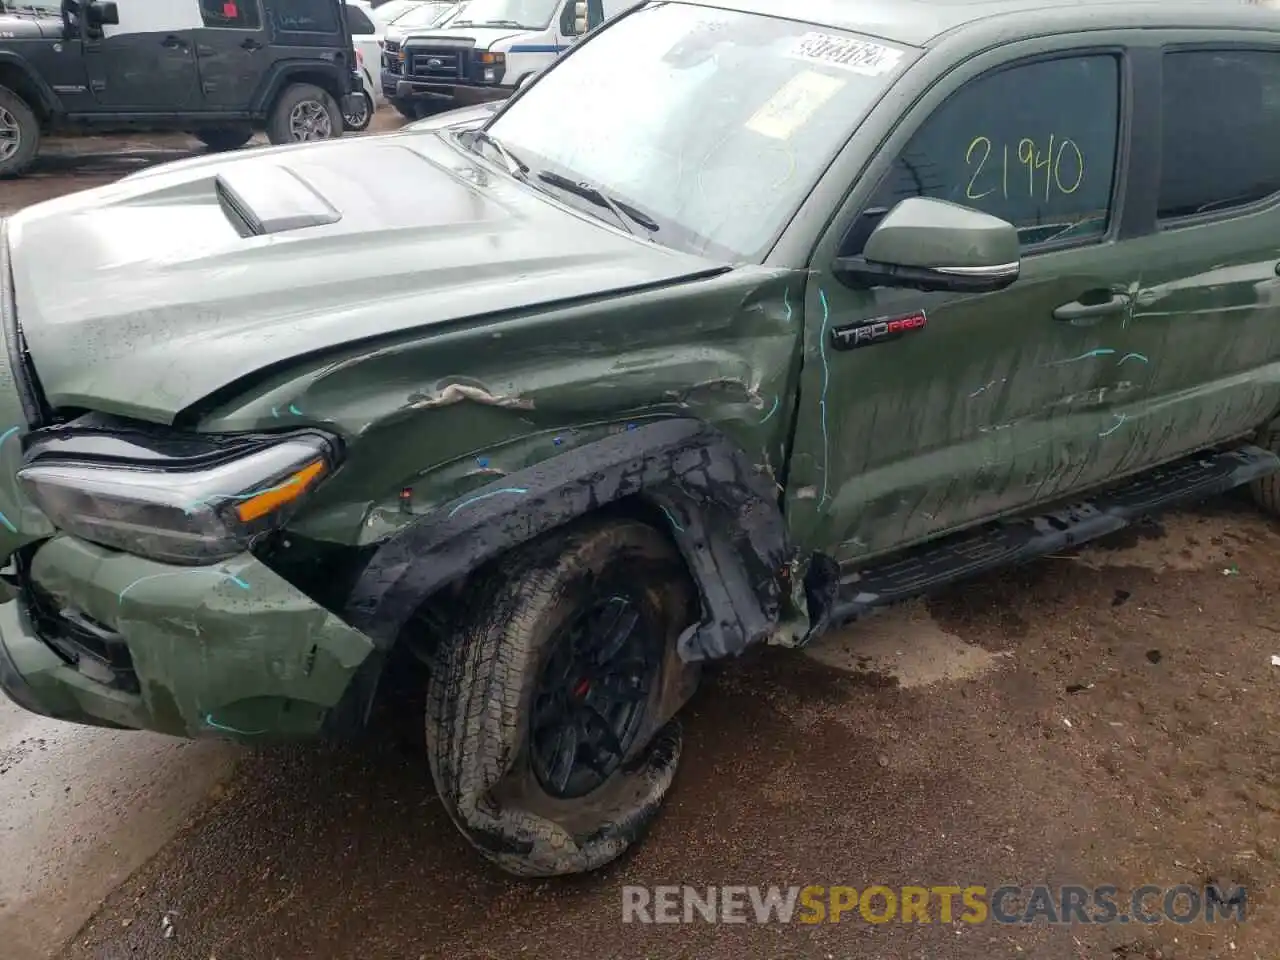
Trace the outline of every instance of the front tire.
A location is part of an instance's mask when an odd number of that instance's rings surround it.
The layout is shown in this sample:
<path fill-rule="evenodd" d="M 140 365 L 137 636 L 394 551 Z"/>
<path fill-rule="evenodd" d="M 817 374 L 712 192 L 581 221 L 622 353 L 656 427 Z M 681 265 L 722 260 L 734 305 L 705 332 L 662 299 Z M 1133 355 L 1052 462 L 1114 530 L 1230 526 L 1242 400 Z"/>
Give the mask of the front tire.
<path fill-rule="evenodd" d="M 248 125 L 199 129 L 192 134 L 212 151 L 221 152 L 236 149 L 245 145 L 252 137 L 254 131 Z"/>
<path fill-rule="evenodd" d="M 372 97 L 365 89 L 358 95 L 362 106 L 359 112 L 343 116 L 345 130 L 359 132 L 369 128 L 375 109 Z"/>
<path fill-rule="evenodd" d="M 0 86 L 0 177 L 16 177 L 28 168 L 37 155 L 41 136 L 40 125 L 33 111 L 25 101 L 10 89 Z"/>
<path fill-rule="evenodd" d="M 322 140 L 340 137 L 343 131 L 343 118 L 336 100 L 324 90 L 311 84 L 293 84 L 282 91 L 272 108 L 267 123 L 267 137 L 273 145 Z"/>
<path fill-rule="evenodd" d="M 675 653 L 675 640 L 694 616 L 693 589 L 678 553 L 663 533 L 633 520 L 586 523 L 523 548 L 498 570 L 469 625 L 452 633 L 437 650 L 428 691 L 426 742 L 433 780 L 454 823 L 481 854 L 509 873 L 525 877 L 545 877 L 594 870 L 621 855 L 649 827 L 674 778 L 683 741 L 672 715 L 692 691 L 697 673 Z"/>
<path fill-rule="evenodd" d="M 1273 473 L 1252 481 L 1249 488 L 1254 501 L 1265 512 L 1273 517 L 1280 517 L 1280 474 Z M 1269 429 L 1262 432 L 1258 439 L 1258 445 L 1274 452 L 1280 453 L 1280 429 Z"/>

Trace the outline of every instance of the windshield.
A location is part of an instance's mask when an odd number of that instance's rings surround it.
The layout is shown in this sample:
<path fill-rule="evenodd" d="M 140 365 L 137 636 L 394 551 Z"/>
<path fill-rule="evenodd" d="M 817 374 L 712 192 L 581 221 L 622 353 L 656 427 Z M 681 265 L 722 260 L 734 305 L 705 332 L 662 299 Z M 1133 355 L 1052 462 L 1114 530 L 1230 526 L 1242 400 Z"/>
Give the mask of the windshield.
<path fill-rule="evenodd" d="M 461 16 L 453 22 L 453 26 L 472 25 L 478 26 L 487 24 L 507 26 L 517 26 L 528 29 L 543 29 L 549 25 L 559 8 L 561 0 L 469 0 L 467 7 Z"/>
<path fill-rule="evenodd" d="M 406 11 L 395 18 L 392 22 L 397 28 L 424 26 L 431 26 L 445 14 L 453 10 L 454 4 L 429 2 L 420 4 Z"/>
<path fill-rule="evenodd" d="M 465 1 L 447 6 L 440 14 L 430 25 L 434 27 L 438 26 L 442 26 L 448 23 L 453 19 L 465 13 L 468 3 Z"/>
<path fill-rule="evenodd" d="M 391 23 L 411 10 L 421 5 L 422 0 L 388 0 L 390 1 L 374 9 L 374 16 L 386 23 Z"/>
<path fill-rule="evenodd" d="M 905 50 L 839 31 L 755 14 L 677 3 L 653 4 L 613 22 L 547 72 L 492 121 L 488 133 L 534 171 L 589 183 L 618 203 L 642 213 L 658 226 L 651 239 L 678 248 L 731 260 L 757 261 L 767 252 L 828 164 L 907 61 Z"/>

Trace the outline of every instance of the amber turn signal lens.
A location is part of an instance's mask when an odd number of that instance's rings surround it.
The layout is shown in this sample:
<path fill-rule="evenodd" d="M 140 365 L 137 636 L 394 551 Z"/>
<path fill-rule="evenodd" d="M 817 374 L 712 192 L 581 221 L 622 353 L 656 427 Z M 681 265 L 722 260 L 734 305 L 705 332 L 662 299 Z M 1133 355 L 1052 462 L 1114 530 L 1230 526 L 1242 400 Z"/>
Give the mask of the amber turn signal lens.
<path fill-rule="evenodd" d="M 325 461 L 317 460 L 298 471 L 281 483 L 246 500 L 237 506 L 236 511 L 239 521 L 247 523 L 258 519 L 299 498 L 325 471 Z"/>

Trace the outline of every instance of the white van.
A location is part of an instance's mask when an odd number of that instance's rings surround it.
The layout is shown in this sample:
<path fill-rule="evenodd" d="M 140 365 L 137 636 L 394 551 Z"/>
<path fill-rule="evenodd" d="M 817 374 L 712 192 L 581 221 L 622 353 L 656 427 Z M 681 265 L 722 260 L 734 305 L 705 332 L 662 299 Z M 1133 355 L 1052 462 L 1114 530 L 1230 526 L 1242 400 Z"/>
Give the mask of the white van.
<path fill-rule="evenodd" d="M 412 117 L 509 97 L 522 81 L 549 65 L 583 35 L 635 4 L 636 0 L 468 0 L 459 13 L 439 28 L 409 33 L 400 39 L 395 50 L 386 49 L 381 83 L 387 99 L 404 115 Z"/>

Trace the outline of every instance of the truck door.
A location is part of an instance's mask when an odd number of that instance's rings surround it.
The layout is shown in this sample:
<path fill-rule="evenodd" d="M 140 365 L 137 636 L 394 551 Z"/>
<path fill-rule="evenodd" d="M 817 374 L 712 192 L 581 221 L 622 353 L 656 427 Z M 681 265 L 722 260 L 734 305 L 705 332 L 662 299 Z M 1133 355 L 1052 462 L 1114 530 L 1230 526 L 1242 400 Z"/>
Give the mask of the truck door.
<path fill-rule="evenodd" d="M 258 0 L 199 0 L 201 24 L 195 31 L 195 48 L 204 107 L 213 110 L 246 110 L 265 79 L 271 64 L 267 26 Z"/>
<path fill-rule="evenodd" d="M 125 2 L 118 5 L 119 24 L 105 24 L 96 31 L 81 20 L 85 66 L 91 92 L 98 103 L 120 112 L 175 112 L 194 108 L 199 102 L 198 76 L 193 44 L 194 30 L 200 23 L 197 0 L 148 0 L 144 2 Z"/>
<path fill-rule="evenodd" d="M 1121 409 L 1133 362 L 1119 346 L 1137 273 L 1118 232 L 1116 173 L 1125 126 L 1122 59 L 1102 44 L 1119 44 L 1122 33 L 1021 43 L 970 61 L 910 110 L 872 165 L 884 173 L 861 178 L 816 252 L 806 294 L 807 353 L 801 394 L 821 401 L 802 405 L 788 487 L 788 513 L 798 540 L 847 564 L 1105 482 L 1125 467 L 1134 439 Z M 1000 217 L 1016 226 L 1022 245 L 1020 279 L 1000 292 L 975 295 L 842 283 L 827 267 L 839 256 L 857 256 L 880 217 L 902 200 L 916 195 L 949 201 Z"/>

